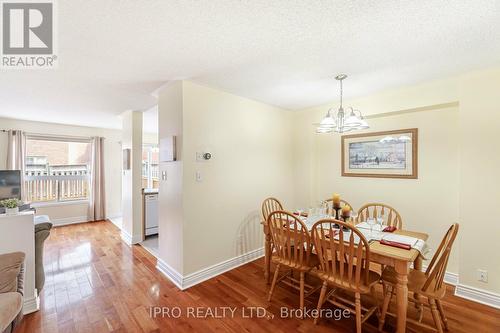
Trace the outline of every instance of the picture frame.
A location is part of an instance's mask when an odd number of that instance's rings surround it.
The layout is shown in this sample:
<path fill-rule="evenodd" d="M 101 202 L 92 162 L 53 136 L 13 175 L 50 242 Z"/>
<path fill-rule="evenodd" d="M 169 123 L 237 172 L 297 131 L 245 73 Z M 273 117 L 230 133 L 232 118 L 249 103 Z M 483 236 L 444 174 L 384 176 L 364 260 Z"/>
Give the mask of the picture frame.
<path fill-rule="evenodd" d="M 130 170 L 131 166 L 130 160 L 131 156 L 131 149 L 129 148 L 127 148 L 122 150 L 122 159 L 123 170 Z"/>
<path fill-rule="evenodd" d="M 176 137 L 177 136 L 167 136 L 167 137 L 160 139 L 159 152 L 159 156 L 160 162 L 173 162 L 177 160 Z"/>
<path fill-rule="evenodd" d="M 345 177 L 397 178 L 418 179 L 418 128 L 405 129 L 357 134 L 341 136 L 341 174 Z"/>

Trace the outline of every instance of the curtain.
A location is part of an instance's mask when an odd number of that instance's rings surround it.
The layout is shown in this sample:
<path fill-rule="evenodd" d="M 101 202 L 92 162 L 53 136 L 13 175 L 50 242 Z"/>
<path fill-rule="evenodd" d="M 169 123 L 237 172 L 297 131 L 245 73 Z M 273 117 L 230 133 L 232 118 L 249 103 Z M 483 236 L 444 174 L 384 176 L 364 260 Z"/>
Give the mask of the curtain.
<path fill-rule="evenodd" d="M 91 143 L 91 169 L 90 184 L 89 207 L 88 216 L 90 221 L 102 220 L 106 218 L 105 205 L 105 197 L 104 158 L 103 153 L 104 137 L 93 137 Z"/>
<path fill-rule="evenodd" d="M 24 184 L 25 168 L 26 144 L 26 137 L 24 132 L 19 130 L 7 130 L 8 135 L 7 156 L 7 161 L 6 165 L 8 170 L 20 170 L 21 178 L 21 200 L 25 200 L 25 188 Z"/>

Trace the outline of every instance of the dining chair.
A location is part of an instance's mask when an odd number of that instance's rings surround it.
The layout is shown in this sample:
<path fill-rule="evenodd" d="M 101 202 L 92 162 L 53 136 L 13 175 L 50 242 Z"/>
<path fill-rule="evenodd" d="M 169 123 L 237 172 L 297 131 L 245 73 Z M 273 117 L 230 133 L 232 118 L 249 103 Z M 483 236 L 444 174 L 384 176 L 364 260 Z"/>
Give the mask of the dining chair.
<path fill-rule="evenodd" d="M 375 292 L 375 286 L 381 278 L 379 274 L 370 270 L 370 250 L 368 242 L 361 232 L 353 225 L 334 219 L 326 219 L 316 222 L 312 228 L 312 237 L 320 265 L 316 274 L 323 282 L 317 307 L 317 314 L 321 313 L 321 306 L 327 301 L 340 308 L 347 310 L 356 315 L 356 333 L 362 332 L 362 325 L 376 310 L 378 314 L 378 302 Z M 371 308 L 361 307 L 361 295 L 370 295 L 374 304 Z M 338 293 L 341 290 L 354 293 L 355 299 L 354 303 Z M 333 286 L 332 290 L 327 293 L 328 286 Z M 319 315 L 313 321 L 317 325 Z"/>
<path fill-rule="evenodd" d="M 402 219 L 401 215 L 397 211 L 397 210 L 390 206 L 382 203 L 368 203 L 359 208 L 358 212 L 357 221 L 360 222 L 366 221 L 369 218 L 377 218 L 380 214 L 386 216 L 386 222 L 387 226 L 393 226 L 398 229 L 402 229 L 403 225 Z"/>
<path fill-rule="evenodd" d="M 284 280 L 284 283 L 300 291 L 300 309 L 304 310 L 304 298 L 308 296 L 320 288 L 319 286 L 315 288 L 305 283 L 305 274 L 315 267 L 319 264 L 317 256 L 312 253 L 312 244 L 309 232 L 305 224 L 299 218 L 292 214 L 282 210 L 271 212 L 268 218 L 268 225 L 274 246 L 274 250 L 272 256 L 272 261 L 277 265 L 272 282 L 267 301 L 271 301 L 274 290 L 277 283 Z M 299 272 L 299 280 L 295 279 L 292 274 L 285 273 L 281 278 L 278 278 L 281 267 L 289 268 L 291 273 L 295 271 Z M 306 294 L 305 288 L 308 289 Z"/>
<path fill-rule="evenodd" d="M 273 197 L 268 197 L 263 201 L 261 211 L 262 211 L 262 215 L 263 221 L 267 221 L 270 214 L 275 211 L 282 210 L 283 210 L 283 206 L 279 200 Z"/>
<path fill-rule="evenodd" d="M 450 253 L 455 239 L 459 229 L 459 224 L 455 223 L 449 228 L 425 272 L 412 269 L 408 276 L 408 291 L 413 293 L 414 297 L 409 297 L 409 301 L 414 302 L 419 306 L 419 317 L 417 320 L 407 319 L 407 321 L 426 328 L 442 333 L 443 329 L 448 330 L 448 324 L 441 302 L 446 292 L 446 286 L 443 282 Z M 386 293 L 383 301 L 382 312 L 379 323 L 379 332 L 383 328 L 388 309 L 397 281 L 396 273 L 393 267 L 386 267 L 382 274 L 382 279 Z M 423 309 L 424 305 L 429 307 L 434 321 L 435 327 L 431 327 L 421 322 L 423 315 Z M 427 304 L 421 300 L 421 296 L 427 298 Z"/>
<path fill-rule="evenodd" d="M 330 198 L 323 201 L 327 203 L 327 214 L 329 215 L 333 215 L 333 198 Z M 346 201 L 347 200 L 340 199 L 340 206 L 342 207 L 346 205 L 349 205 L 353 210 L 353 206 Z"/>

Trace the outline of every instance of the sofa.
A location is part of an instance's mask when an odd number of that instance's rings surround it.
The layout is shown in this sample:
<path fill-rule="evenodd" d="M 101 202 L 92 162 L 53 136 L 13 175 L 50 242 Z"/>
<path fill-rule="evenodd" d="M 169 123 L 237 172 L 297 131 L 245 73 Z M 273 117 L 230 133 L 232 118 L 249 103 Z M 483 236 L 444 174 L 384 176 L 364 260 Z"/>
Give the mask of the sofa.
<path fill-rule="evenodd" d="M 23 294 L 24 278 L 24 266 L 25 254 L 22 252 L 12 252 L 14 253 L 2 254 L 0 256 L 0 332 L 5 333 L 12 333 L 22 319 Z"/>
<path fill-rule="evenodd" d="M 38 294 L 40 294 L 44 286 L 45 280 L 45 275 L 43 259 L 44 247 L 44 243 L 50 234 L 50 230 L 52 229 L 52 223 L 47 215 L 36 215 L 34 219 L 35 221 L 35 284 Z"/>

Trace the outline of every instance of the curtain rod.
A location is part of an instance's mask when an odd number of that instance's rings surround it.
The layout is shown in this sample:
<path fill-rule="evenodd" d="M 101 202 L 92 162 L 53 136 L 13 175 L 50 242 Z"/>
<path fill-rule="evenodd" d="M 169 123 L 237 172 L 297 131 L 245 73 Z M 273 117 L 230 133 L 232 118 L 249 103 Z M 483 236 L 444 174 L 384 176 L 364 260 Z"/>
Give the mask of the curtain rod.
<path fill-rule="evenodd" d="M 64 135 L 48 134 L 29 132 L 25 132 L 26 137 L 27 136 L 41 137 L 50 138 L 55 138 L 64 139 L 64 138 L 71 139 L 86 140 L 90 140 L 94 137 L 90 136 L 78 136 Z M 0 132 L 8 132 L 9 130 L 2 129 Z M 105 139 L 104 136 L 103 139 Z"/>

